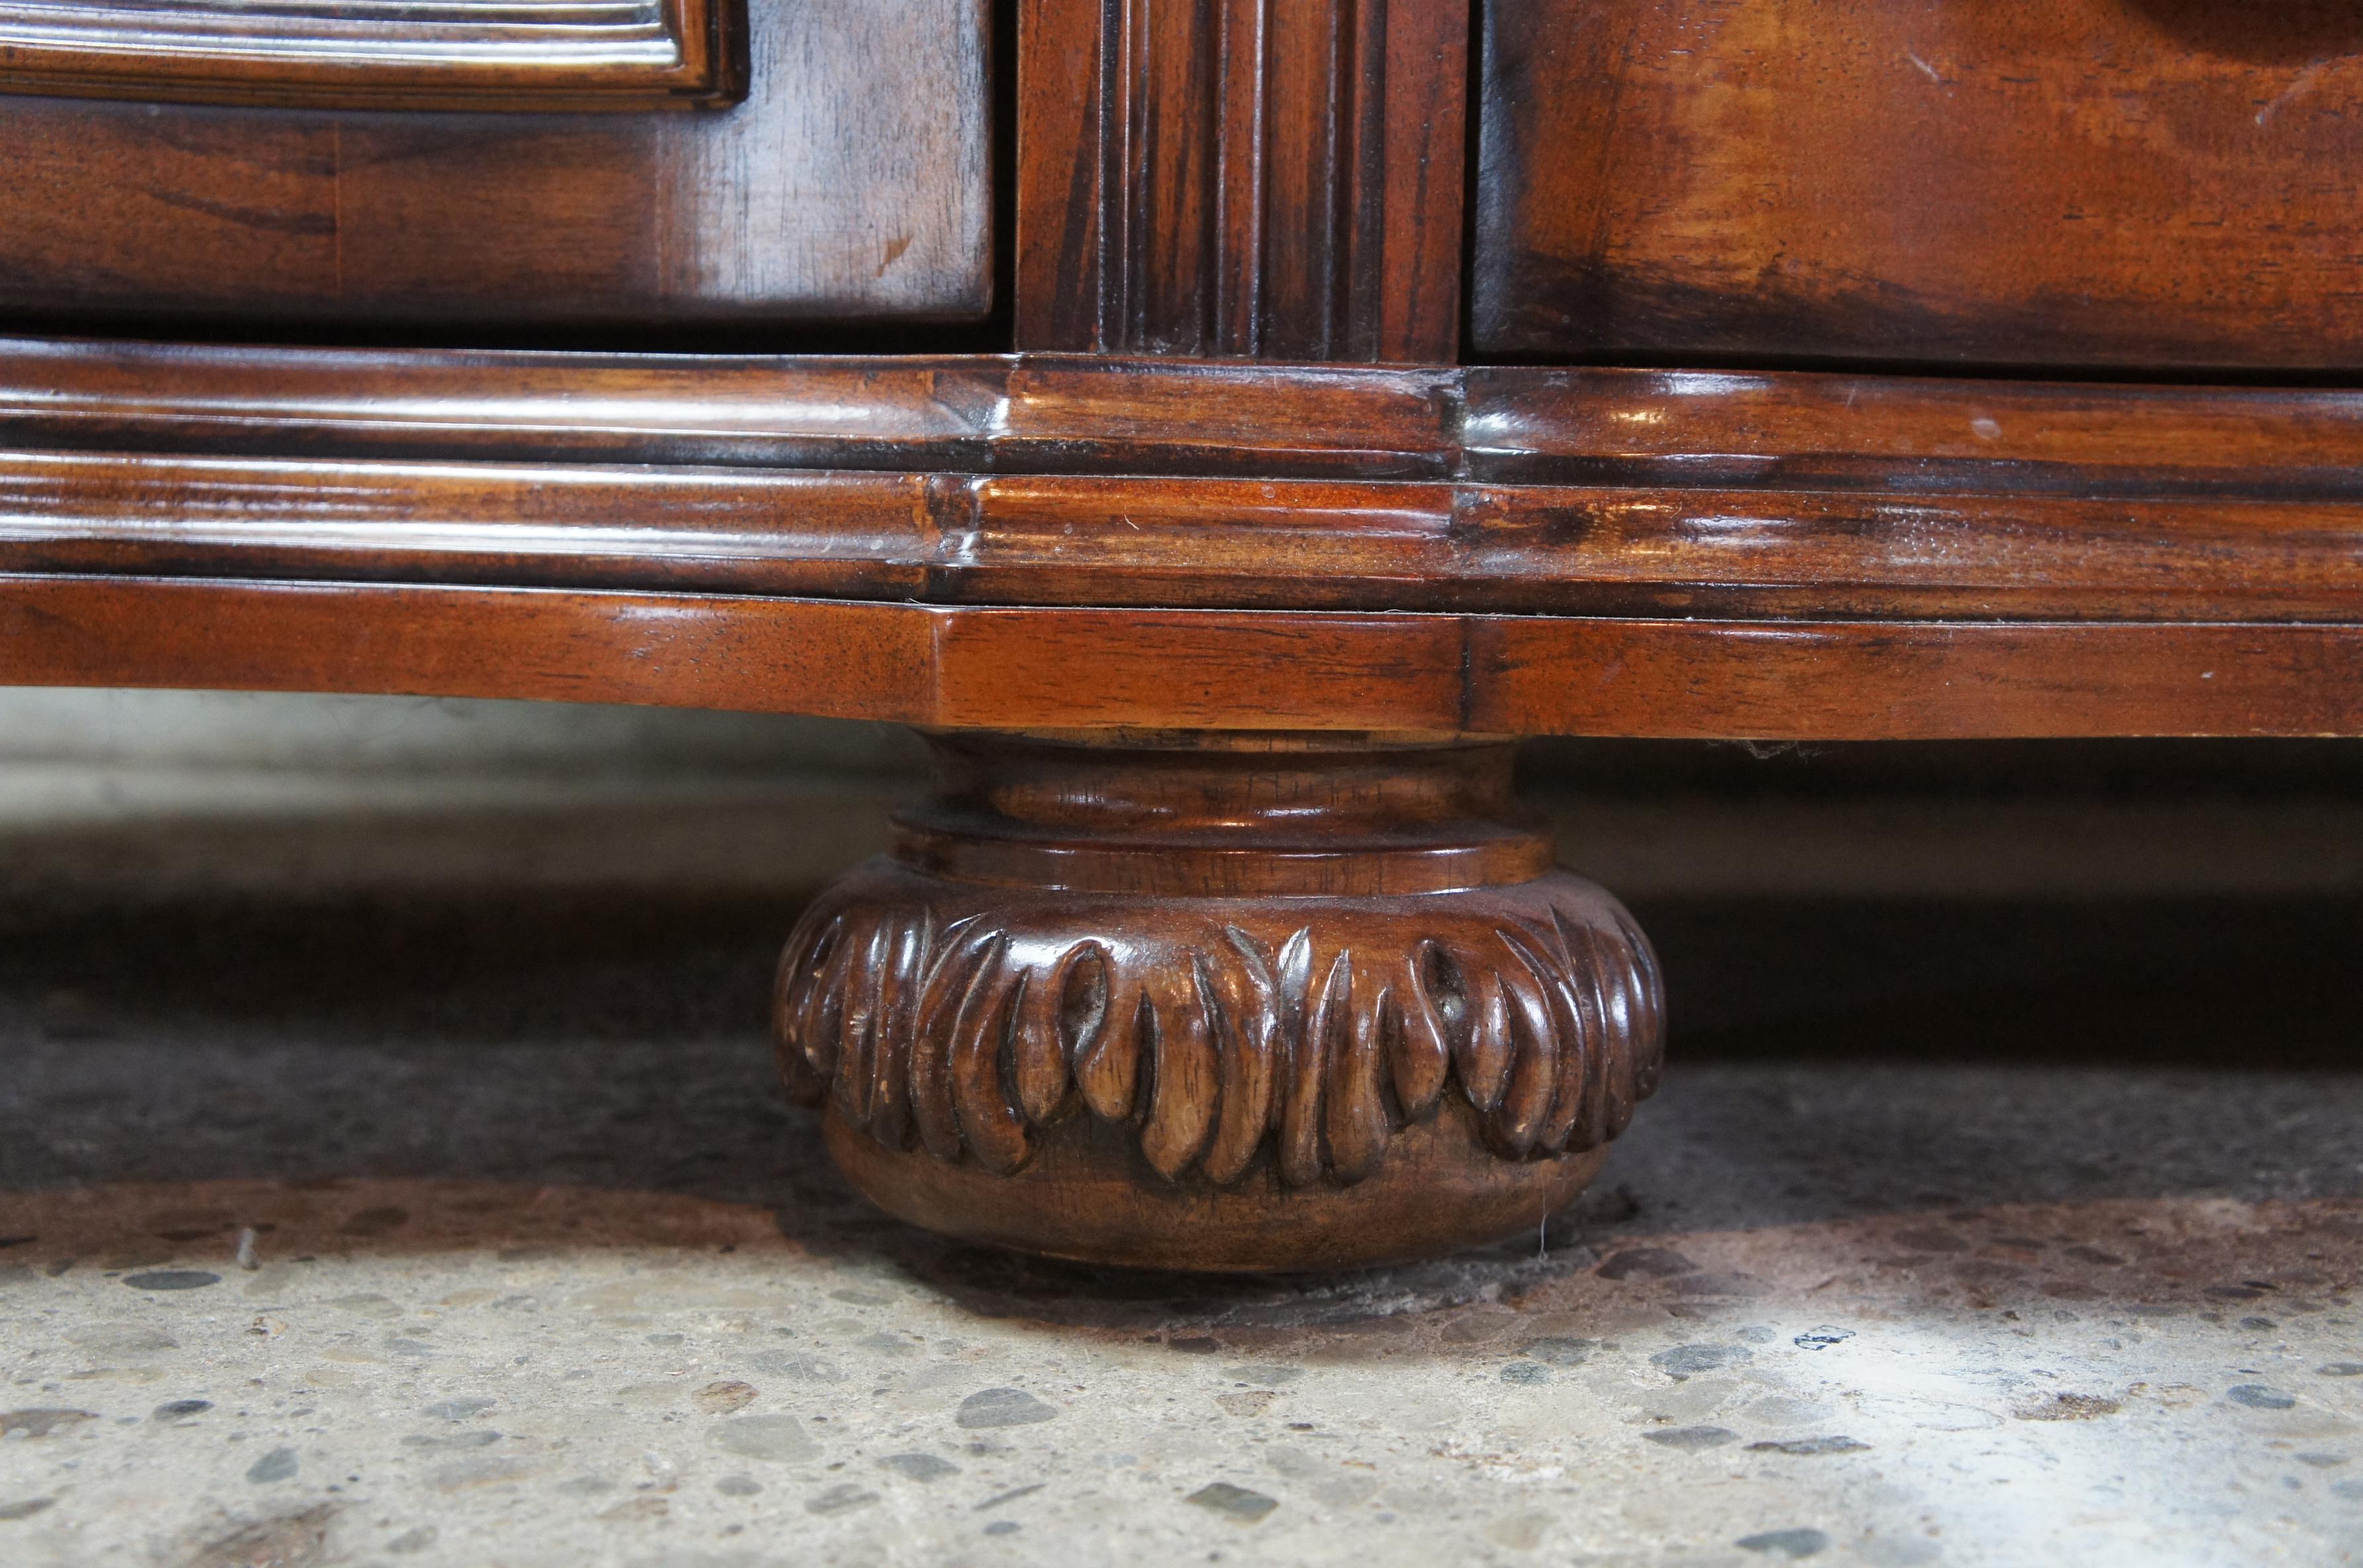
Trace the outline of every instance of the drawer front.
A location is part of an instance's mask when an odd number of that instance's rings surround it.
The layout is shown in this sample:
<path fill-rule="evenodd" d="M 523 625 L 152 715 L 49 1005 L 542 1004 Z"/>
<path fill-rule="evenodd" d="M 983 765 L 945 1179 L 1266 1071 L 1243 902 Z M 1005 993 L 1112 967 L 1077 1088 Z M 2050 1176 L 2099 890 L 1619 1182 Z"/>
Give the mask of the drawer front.
<path fill-rule="evenodd" d="M 986 0 L 743 0 L 560 5 L 549 0 L 458 0 L 436 8 L 344 0 L 84 8 L 0 0 L 0 312 L 14 319 L 217 318 L 236 322 L 495 324 L 974 318 L 991 306 Z M 139 41 L 169 25 L 182 30 L 143 61 Z"/>
<path fill-rule="evenodd" d="M 1487 0 L 1473 329 L 1481 350 L 1548 356 L 1953 362 L 2027 366 L 2317 370 L 2363 367 L 2363 5 L 2316 0 Z"/>

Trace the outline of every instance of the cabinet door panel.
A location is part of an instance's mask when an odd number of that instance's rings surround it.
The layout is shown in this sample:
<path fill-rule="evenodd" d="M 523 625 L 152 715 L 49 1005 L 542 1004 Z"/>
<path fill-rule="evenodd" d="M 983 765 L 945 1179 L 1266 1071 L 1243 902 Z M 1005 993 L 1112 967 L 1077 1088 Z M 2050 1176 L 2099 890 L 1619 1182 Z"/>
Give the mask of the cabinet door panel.
<path fill-rule="evenodd" d="M 1473 326 L 1481 349 L 1541 355 L 1907 360 L 2031 366 L 2350 369 L 2363 357 L 2363 5 L 2327 0 L 1488 0 Z"/>
<path fill-rule="evenodd" d="M 742 86 L 744 14 L 737 0 L 0 0 L 0 90 L 200 103 L 507 108 L 646 108 L 728 103 Z"/>
<path fill-rule="evenodd" d="M 626 112 L 548 112 L 526 87 L 470 112 L 388 109 L 361 91 L 341 107 L 161 103 L 43 93 L 0 96 L 0 318 L 150 317 L 261 323 L 456 325 L 974 318 L 991 306 L 986 0 L 748 0 L 745 97 L 734 105 Z"/>

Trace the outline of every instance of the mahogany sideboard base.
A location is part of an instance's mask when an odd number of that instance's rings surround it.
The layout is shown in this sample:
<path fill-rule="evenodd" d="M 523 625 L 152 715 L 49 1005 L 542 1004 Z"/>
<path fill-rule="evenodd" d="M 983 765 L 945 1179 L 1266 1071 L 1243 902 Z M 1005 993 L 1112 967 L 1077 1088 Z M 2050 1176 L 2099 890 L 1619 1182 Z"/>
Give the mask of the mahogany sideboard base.
<path fill-rule="evenodd" d="M 886 1211 L 942 1232 L 1085 1261 L 1214 1270 L 1324 1269 L 1444 1253 L 1533 1228 L 1581 1187 L 1655 1082 L 1662 1050 L 1663 992 L 1650 947 L 1626 912 L 1598 888 L 1553 867 L 1548 839 L 1518 812 L 1510 787 L 1513 745 L 1243 732 L 1097 739 L 938 734 L 939 790 L 898 822 L 894 849 L 845 875 L 812 906 L 790 938 L 779 971 L 773 1021 L 790 1091 L 824 1110 L 830 1149 L 853 1183 Z"/>
<path fill-rule="evenodd" d="M 1662 988 L 1646 942 L 1613 900 L 1559 869 L 1510 793 L 1511 736 L 1557 734 L 1784 739 L 2363 734 L 2363 393 L 2326 390 L 2078 385 L 1828 374 L 1248 363 L 1040 355 L 767 358 L 169 346 L 0 339 L 0 680 L 648 702 L 904 722 L 935 735 L 944 784 L 884 857 L 830 889 L 787 946 L 776 1013 L 785 1068 L 855 1182 L 888 1210 L 954 1234 L 1071 1256 L 1207 1269 L 1326 1266 L 1445 1251 L 1526 1229 L 1580 1186 L 1651 1085 L 1661 1048 Z"/>
<path fill-rule="evenodd" d="M 1753 740 L 2363 734 L 2363 293 L 2357 293 L 2354 7 L 2113 0 L 1956 7 L 1941 27 L 1896 0 L 649 0 L 523 24 L 498 5 L 245 6 L 1 1 L 0 187 L 0 319 L 226 321 L 368 337 L 616 327 L 680 351 L 693 325 L 876 350 L 941 323 L 1008 352 L 754 355 L 286 347 L 0 337 L 0 680 L 644 702 L 895 721 L 937 735 L 944 786 L 883 856 L 828 889 L 788 943 L 775 1010 L 783 1067 L 855 1182 L 887 1209 L 952 1233 L 1076 1257 L 1209 1269 L 1328 1266 L 1437 1252 L 1526 1227 L 1582 1184 L 1657 1073 L 1663 998 L 1648 944 L 1608 895 L 1559 869 L 1509 792 L 1513 737 L 1559 734 Z"/>

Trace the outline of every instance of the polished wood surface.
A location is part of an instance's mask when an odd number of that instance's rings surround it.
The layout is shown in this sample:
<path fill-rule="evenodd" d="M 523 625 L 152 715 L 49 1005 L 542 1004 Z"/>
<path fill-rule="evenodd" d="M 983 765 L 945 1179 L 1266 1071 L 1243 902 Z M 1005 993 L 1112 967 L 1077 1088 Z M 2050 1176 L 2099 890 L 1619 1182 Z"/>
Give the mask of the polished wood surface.
<path fill-rule="evenodd" d="M 294 456 L 539 458 L 637 463 L 1026 473 L 1237 474 L 1257 476 L 1447 477 L 1455 460 L 1460 373 L 1446 368 L 1287 367 L 1059 355 L 782 357 L 332 349 L 169 345 L 22 337 L 0 338 L 0 447 Z"/>
<path fill-rule="evenodd" d="M 1507 1236 L 1527 1236 L 1581 1193 L 1607 1159 L 1608 1148 L 1568 1154 L 1542 1165 L 1471 1157 L 1472 1116 L 1449 1102 L 1396 1136 L 1390 1158 L 1372 1176 L 1348 1187 L 1287 1192 L 1272 1178 L 1239 1188 L 1165 1184 L 1145 1170 L 1119 1131 L 1084 1121 L 1062 1127 L 1025 1166 L 1009 1175 L 891 1148 L 825 1114 L 819 1125 L 833 1157 L 852 1186 L 886 1212 L 908 1223 L 971 1242 L 1045 1255 L 1162 1271 L 1286 1273 L 1355 1268 L 1448 1254 Z"/>
<path fill-rule="evenodd" d="M 1398 746 L 1381 749 L 1320 734 L 1233 735 L 1199 746 L 1167 734 L 1157 745 L 936 733 L 929 737 L 937 769 L 934 795 L 897 814 L 893 857 L 913 871 L 959 881 L 1115 895 L 1392 897 L 1527 882 L 1552 870 L 1550 844 L 1510 792 L 1511 747 L 1502 745 Z"/>
<path fill-rule="evenodd" d="M 2363 400 L 2349 391 L 1814 373 L 1492 368 L 1466 372 L 1461 436 L 1462 472 L 1503 482 L 2083 497 L 2214 496 L 2280 501 L 2363 495 Z"/>
<path fill-rule="evenodd" d="M 434 6 L 391 6 L 368 0 L 278 0 L 267 7 L 212 0 L 169 6 L 102 0 L 0 0 L 0 92 L 125 98 L 139 101 L 422 109 L 638 109 L 708 106 L 729 103 L 744 93 L 744 9 L 732 0 L 443 0 Z"/>
<path fill-rule="evenodd" d="M 911 361 L 141 348 L 23 339 L 0 348 L 0 679 L 560 697 L 822 712 L 980 728 L 1272 727 L 1780 737 L 2357 733 L 2363 398 L 2353 393 L 1499 368 L 1462 371 L 1006 357 Z"/>
<path fill-rule="evenodd" d="M 1087 358 L 671 359 L 295 351 L 139 351 L 21 341 L 1 351 L 0 570 L 781 595 L 940 603 L 1899 621 L 2363 622 L 2363 394 L 1838 377 L 1492 369 L 1467 372 L 1091 360 Z M 194 456 L 249 447 L 305 456 Z"/>
<path fill-rule="evenodd" d="M 2006 0 L 1931 6 L 1880 0 L 1490 0 L 1485 14 L 1482 162 L 1475 191 L 1474 338 L 1481 351 L 1594 358 L 1643 355 L 1698 365 L 1738 356 L 1793 359 L 2162 369 L 2350 370 L 2363 364 L 2363 196 L 2347 174 L 2363 152 L 2363 129 L 2347 107 L 2363 89 L 2363 11 L 2341 0 Z"/>
<path fill-rule="evenodd" d="M 1610 488 L 1179 477 L 1006 476 L 31 453 L 0 456 L 0 571 L 704 591 L 967 604 L 1451 611 L 1578 615 L 2014 620 L 2363 621 L 2363 511 L 2354 498 L 2075 497 Z"/>
<path fill-rule="evenodd" d="M 1280 364 L 1058 354 L 933 356 L 725 356 L 186 345 L 0 336 L 0 450 L 80 449 L 297 457 L 603 460 L 613 463 L 1023 473 L 1470 480 L 1492 483 L 2011 494 L 2332 497 L 2363 492 L 2363 393 L 2346 391 L 1786 372 Z"/>
<path fill-rule="evenodd" d="M 975 319 L 992 305 L 986 0 L 867 0 L 857 6 L 749 0 L 745 101 L 698 114 L 434 114 L 165 105 L 56 97 L 0 96 L 0 309 L 14 325 L 29 319 L 253 324 L 263 332 L 306 326 L 430 328 L 457 341 L 527 324 L 616 324 L 644 333 L 693 322 L 783 323 L 857 318 Z M 534 106 L 525 83 L 512 107 Z"/>
<path fill-rule="evenodd" d="M 1468 0 L 1017 0 L 1020 50 L 1017 200 L 1016 343 L 1020 348 L 1348 360 L 1451 360 L 1459 322 Z"/>
<path fill-rule="evenodd" d="M 2363 624 L 2182 624 L 2148 622 L 1790 622 L 1233 611 L 982 608 L 696 594 L 95 577 L 0 576 L 0 682 L 480 696 L 782 712 L 991 730 L 1265 729 L 1806 740 L 2139 735 L 2363 735 Z"/>
<path fill-rule="evenodd" d="M 1417 1255 L 1525 1229 L 1571 1195 L 1657 1082 L 1663 1040 L 1664 991 L 1654 955 L 1627 913 L 1594 886 L 1552 867 L 1546 836 L 1514 804 L 1509 746 L 1357 745 L 1326 736 L 1213 734 L 1107 745 L 996 735 L 946 738 L 938 796 L 906 813 L 897 850 L 847 873 L 810 907 L 785 944 L 773 1016 L 783 1075 L 800 1099 L 826 1108 L 832 1148 L 856 1183 L 885 1209 L 950 1231 L 1097 1261 L 1214 1268 L 1327 1267 Z"/>

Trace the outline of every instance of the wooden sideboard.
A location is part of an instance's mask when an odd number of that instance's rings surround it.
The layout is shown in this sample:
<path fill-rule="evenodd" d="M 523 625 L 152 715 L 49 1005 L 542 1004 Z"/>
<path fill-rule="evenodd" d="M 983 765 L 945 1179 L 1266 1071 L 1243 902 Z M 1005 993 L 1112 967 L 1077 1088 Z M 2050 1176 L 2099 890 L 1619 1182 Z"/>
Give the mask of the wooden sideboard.
<path fill-rule="evenodd" d="M 1629 914 L 1552 859 L 1509 787 L 1515 739 L 1547 734 L 1783 738 L 2363 734 L 2363 279 L 2347 99 L 2363 51 L 2351 6 L 2110 0 L 1935 8 L 1892 0 L 882 0 L 857 6 L 468 0 L 423 21 L 354 3 L 156 11 L 0 3 L 0 679 L 654 702 L 891 719 L 928 732 L 942 780 L 883 856 L 833 887 L 788 938 L 774 1014 L 783 1072 L 854 1181 L 891 1212 L 955 1233 L 1052 1253 L 1174 1267 L 1322 1267 L 1440 1251 L 1527 1227 L 1581 1186 L 1656 1081 L 1665 979 Z"/>

